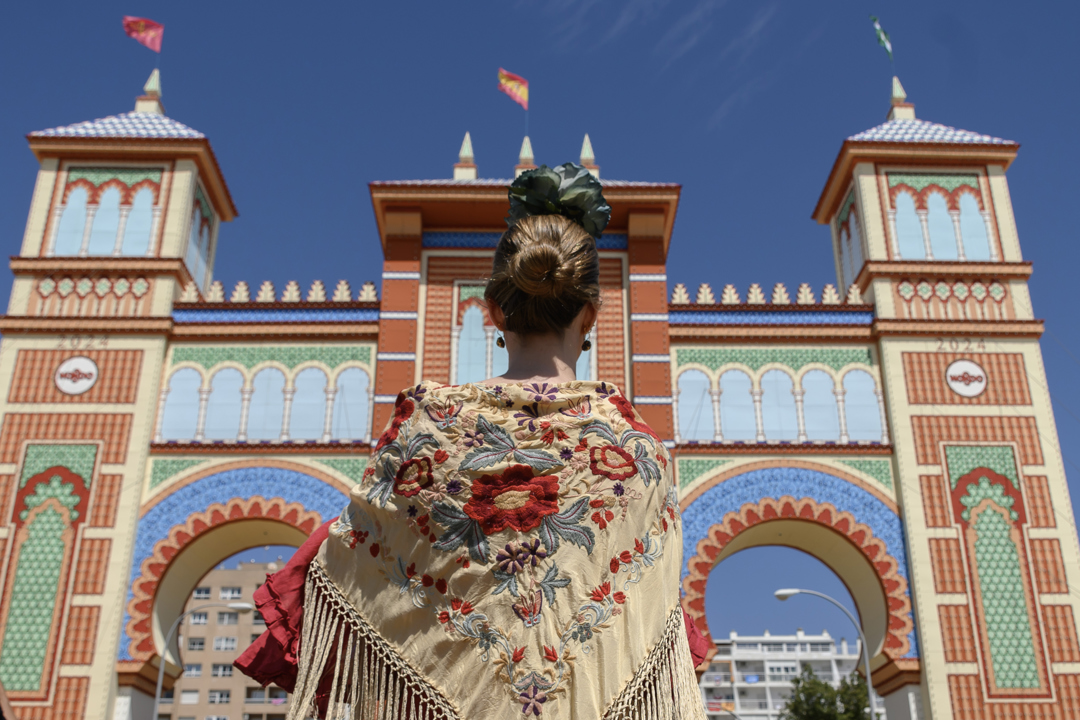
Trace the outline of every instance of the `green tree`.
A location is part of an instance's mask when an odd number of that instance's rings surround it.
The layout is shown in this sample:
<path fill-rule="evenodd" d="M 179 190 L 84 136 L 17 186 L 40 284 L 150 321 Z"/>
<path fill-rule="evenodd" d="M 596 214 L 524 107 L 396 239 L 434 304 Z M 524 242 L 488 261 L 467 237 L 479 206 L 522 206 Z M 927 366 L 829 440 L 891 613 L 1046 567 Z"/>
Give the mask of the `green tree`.
<path fill-rule="evenodd" d="M 842 679 L 838 687 L 834 687 L 816 676 L 809 667 L 804 665 L 801 673 L 794 681 L 794 693 L 785 706 L 780 716 L 780 720 L 867 720 L 868 714 L 867 686 L 861 677 L 854 674 Z"/>

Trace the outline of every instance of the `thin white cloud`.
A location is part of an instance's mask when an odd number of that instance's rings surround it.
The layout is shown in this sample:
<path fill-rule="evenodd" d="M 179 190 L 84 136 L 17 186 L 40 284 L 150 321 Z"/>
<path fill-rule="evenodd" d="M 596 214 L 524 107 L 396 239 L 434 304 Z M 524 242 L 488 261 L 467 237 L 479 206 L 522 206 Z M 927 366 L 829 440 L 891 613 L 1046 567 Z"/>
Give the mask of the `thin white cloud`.
<path fill-rule="evenodd" d="M 752 21 L 745 27 L 741 33 L 728 44 L 720 54 L 719 59 L 723 60 L 733 53 L 738 53 L 738 64 L 744 62 L 761 41 L 765 29 L 775 14 L 777 9 L 775 3 L 759 11 Z"/>
<path fill-rule="evenodd" d="M 697 45 L 712 29 L 711 15 L 725 4 L 726 0 L 701 0 L 692 10 L 681 18 L 667 31 L 654 48 L 654 54 L 665 59 L 665 68 L 682 57 Z"/>

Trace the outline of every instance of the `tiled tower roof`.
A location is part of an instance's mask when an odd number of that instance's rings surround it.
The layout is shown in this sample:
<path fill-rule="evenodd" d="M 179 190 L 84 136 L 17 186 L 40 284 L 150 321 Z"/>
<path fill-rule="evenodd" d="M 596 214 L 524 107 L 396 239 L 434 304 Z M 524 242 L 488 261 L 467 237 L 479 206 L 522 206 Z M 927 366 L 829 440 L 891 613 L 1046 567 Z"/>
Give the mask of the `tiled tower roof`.
<path fill-rule="evenodd" d="M 892 119 L 880 125 L 846 138 L 852 142 L 913 143 L 922 143 L 1000 145 L 1015 145 L 1014 141 L 1007 140 L 923 120 L 922 119 Z"/>
<path fill-rule="evenodd" d="M 130 112 L 117 115 L 29 133 L 31 137 L 141 138 L 156 139 L 200 139 L 205 138 L 204 134 L 166 116 L 147 112 Z"/>

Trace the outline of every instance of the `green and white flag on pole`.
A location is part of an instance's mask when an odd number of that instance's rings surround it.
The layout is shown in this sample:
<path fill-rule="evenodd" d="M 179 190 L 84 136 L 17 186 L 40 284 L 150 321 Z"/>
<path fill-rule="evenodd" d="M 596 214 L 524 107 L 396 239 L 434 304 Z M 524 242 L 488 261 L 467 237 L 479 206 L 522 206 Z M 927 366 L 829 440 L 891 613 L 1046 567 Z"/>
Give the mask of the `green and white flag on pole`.
<path fill-rule="evenodd" d="M 893 59 L 892 46 L 888 35 L 883 29 L 877 17 L 872 15 L 870 16 L 879 45 L 883 47 L 887 52 L 891 62 Z"/>

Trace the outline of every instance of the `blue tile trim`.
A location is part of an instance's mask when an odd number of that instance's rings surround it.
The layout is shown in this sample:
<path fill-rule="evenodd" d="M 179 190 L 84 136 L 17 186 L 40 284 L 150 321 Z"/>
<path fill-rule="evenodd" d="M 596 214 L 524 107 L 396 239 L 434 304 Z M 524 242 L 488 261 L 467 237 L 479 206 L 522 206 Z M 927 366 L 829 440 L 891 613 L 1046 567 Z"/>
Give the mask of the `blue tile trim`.
<path fill-rule="evenodd" d="M 193 309 L 189 310 L 177 308 L 173 310 L 173 321 L 179 324 L 192 323 L 248 323 L 317 322 L 379 322 L 379 309 L 306 309 L 301 307 L 296 309 Z"/>
<path fill-rule="evenodd" d="M 875 315 L 871 312 L 844 311 L 840 312 L 794 311 L 775 312 L 731 311 L 669 311 L 669 322 L 673 324 L 722 325 L 871 325 Z"/>
<path fill-rule="evenodd" d="M 495 248 L 502 234 L 495 232 L 425 232 L 422 237 L 422 246 L 426 248 Z M 606 233 L 597 242 L 598 250 L 625 250 L 628 246 L 628 235 L 621 233 Z"/>
<path fill-rule="evenodd" d="M 870 493 L 844 480 L 821 472 L 799 468 L 778 467 L 751 471 L 728 479 L 706 491 L 682 511 L 683 529 L 683 565 L 681 578 L 685 579 L 689 572 L 688 563 L 697 553 L 697 543 L 706 537 L 710 528 L 730 512 L 736 512 L 747 503 L 757 503 L 764 497 L 779 498 L 786 495 L 796 498 L 809 497 L 820 503 L 829 503 L 841 511 L 850 512 L 857 521 L 870 527 L 876 537 L 884 542 L 888 551 L 898 562 L 898 573 L 908 581 L 908 592 L 911 593 L 904 532 L 901 520 L 888 506 Z M 919 657 L 915 629 L 909 635 L 910 649 L 906 657 Z"/>
<path fill-rule="evenodd" d="M 191 514 L 204 511 L 212 504 L 226 502 L 234 498 L 247 499 L 257 495 L 267 499 L 281 498 L 290 503 L 299 503 L 307 510 L 320 512 L 323 522 L 338 515 L 347 502 L 347 497 L 335 487 L 315 477 L 291 470 L 269 467 L 247 467 L 214 474 L 180 488 L 160 501 L 139 520 L 126 601 L 121 642 L 118 656 L 118 660 L 133 660 L 129 653 L 130 638 L 125 630 L 130 619 L 126 608 L 133 596 L 133 585 L 140 573 L 143 562 L 151 556 L 156 542 L 167 537 L 172 527 L 184 523 Z"/>

